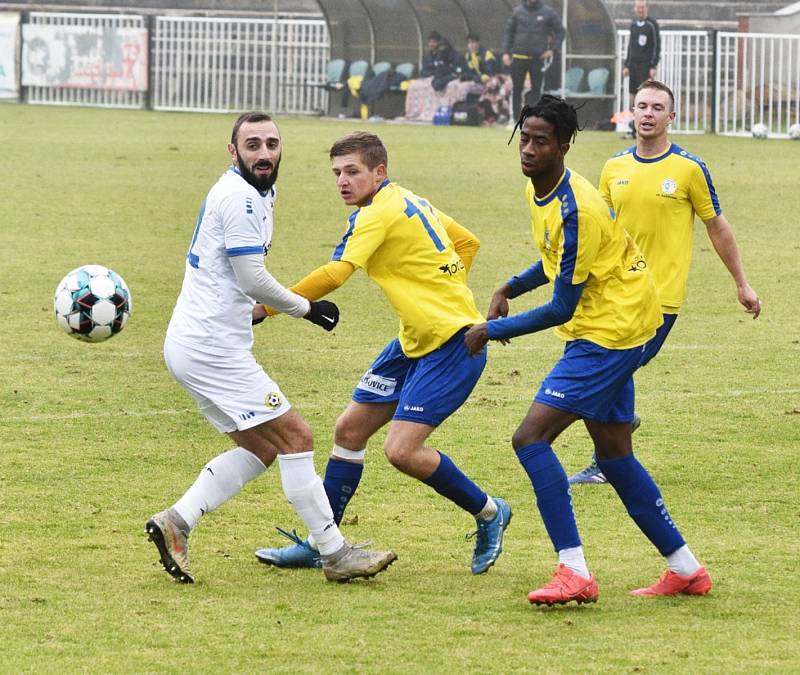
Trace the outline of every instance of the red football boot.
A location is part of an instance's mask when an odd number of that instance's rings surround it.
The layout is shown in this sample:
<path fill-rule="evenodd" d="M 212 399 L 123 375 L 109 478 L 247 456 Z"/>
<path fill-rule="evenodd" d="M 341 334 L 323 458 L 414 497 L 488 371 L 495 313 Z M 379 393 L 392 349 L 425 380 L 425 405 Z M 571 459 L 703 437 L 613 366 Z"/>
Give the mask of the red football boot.
<path fill-rule="evenodd" d="M 634 590 L 629 593 L 635 596 L 672 596 L 680 594 L 691 595 L 703 595 L 709 592 L 713 585 L 712 581 L 706 569 L 702 566 L 691 575 L 682 576 L 670 570 L 664 572 L 657 583 L 651 586 Z"/>
<path fill-rule="evenodd" d="M 582 577 L 563 564 L 559 564 L 557 571 L 553 575 L 551 581 L 542 588 L 532 591 L 528 595 L 529 602 L 538 605 L 544 604 L 548 605 L 563 604 L 574 601 L 580 604 L 598 601 L 599 589 L 594 577 L 591 573 L 589 578 Z"/>

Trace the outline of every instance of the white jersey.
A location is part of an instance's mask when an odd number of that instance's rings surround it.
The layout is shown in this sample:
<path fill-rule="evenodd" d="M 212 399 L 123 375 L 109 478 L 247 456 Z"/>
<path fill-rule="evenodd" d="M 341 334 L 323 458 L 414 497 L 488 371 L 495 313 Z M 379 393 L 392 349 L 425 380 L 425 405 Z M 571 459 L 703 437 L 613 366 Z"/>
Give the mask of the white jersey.
<path fill-rule="evenodd" d="M 251 349 L 253 344 L 252 311 L 255 301 L 242 290 L 228 258 L 236 256 L 259 254 L 266 256 L 271 245 L 273 222 L 274 186 L 268 193 L 261 193 L 244 179 L 234 167 L 230 167 L 210 190 L 201 208 L 186 258 L 184 281 L 167 332 L 167 337 L 205 353 L 222 355 Z"/>

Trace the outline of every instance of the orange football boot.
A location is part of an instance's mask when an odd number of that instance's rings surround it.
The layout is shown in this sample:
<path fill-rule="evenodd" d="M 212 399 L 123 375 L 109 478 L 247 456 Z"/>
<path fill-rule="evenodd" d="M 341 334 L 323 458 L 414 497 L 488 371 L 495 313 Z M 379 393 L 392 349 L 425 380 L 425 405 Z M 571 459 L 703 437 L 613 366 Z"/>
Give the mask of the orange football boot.
<path fill-rule="evenodd" d="M 594 576 L 590 574 L 589 578 L 582 577 L 563 564 L 559 564 L 557 571 L 553 573 L 551 581 L 542 588 L 532 591 L 527 596 L 530 604 L 543 605 L 564 604 L 575 600 L 579 604 L 598 601 L 599 589 Z"/>
<path fill-rule="evenodd" d="M 658 596 L 672 596 L 680 594 L 691 595 L 703 595 L 709 592 L 713 585 L 712 581 L 706 569 L 702 566 L 691 575 L 683 576 L 668 569 L 663 573 L 658 582 L 651 586 L 630 591 L 630 595 L 651 597 Z"/>

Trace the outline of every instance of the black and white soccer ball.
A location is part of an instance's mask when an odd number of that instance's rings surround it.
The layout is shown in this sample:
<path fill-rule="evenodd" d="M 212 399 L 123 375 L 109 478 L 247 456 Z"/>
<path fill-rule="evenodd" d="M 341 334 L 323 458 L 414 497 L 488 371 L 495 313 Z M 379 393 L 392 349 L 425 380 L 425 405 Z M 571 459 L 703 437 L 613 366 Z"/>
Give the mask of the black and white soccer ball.
<path fill-rule="evenodd" d="M 791 125 L 788 130 L 788 135 L 791 140 L 800 140 L 800 124 L 795 123 Z"/>
<path fill-rule="evenodd" d="M 58 324 L 68 334 L 76 339 L 93 342 L 101 342 L 120 332 L 126 325 L 132 310 L 132 299 L 129 289 L 122 277 L 102 265 L 91 264 L 79 267 L 68 273 L 57 286 L 54 296 L 54 310 Z"/>

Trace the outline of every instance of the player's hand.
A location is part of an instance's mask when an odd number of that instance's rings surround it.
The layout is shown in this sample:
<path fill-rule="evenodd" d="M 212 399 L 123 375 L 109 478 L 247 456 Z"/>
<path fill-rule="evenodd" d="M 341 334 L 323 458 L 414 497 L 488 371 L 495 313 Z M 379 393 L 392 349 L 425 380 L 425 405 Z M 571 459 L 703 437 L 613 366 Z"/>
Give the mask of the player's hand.
<path fill-rule="evenodd" d="M 488 328 L 486 323 L 472 325 L 465 334 L 465 342 L 470 356 L 473 356 L 482 351 L 489 339 L 488 334 Z"/>
<path fill-rule="evenodd" d="M 267 309 L 264 305 L 260 303 L 256 303 L 253 308 L 252 313 L 252 325 L 256 325 L 262 322 L 267 318 L 268 314 Z"/>
<path fill-rule="evenodd" d="M 487 314 L 487 320 L 491 320 L 499 318 L 506 317 L 510 311 L 509 306 L 508 299 L 505 293 L 505 286 L 497 290 L 493 295 Z M 510 344 L 510 340 L 506 339 L 502 339 L 498 341 L 504 345 Z"/>
<path fill-rule="evenodd" d="M 548 49 L 541 54 L 540 59 L 543 61 L 553 58 L 554 53 L 552 49 Z"/>
<path fill-rule="evenodd" d="M 332 331 L 339 322 L 339 311 L 338 307 L 335 303 L 324 300 L 310 302 L 310 311 L 302 318 L 304 318 L 321 327 L 328 331 Z"/>
<path fill-rule="evenodd" d="M 760 315 L 762 306 L 761 301 L 756 293 L 748 284 L 745 284 L 737 288 L 739 302 L 744 306 L 746 312 L 753 315 L 753 319 L 756 319 Z"/>

